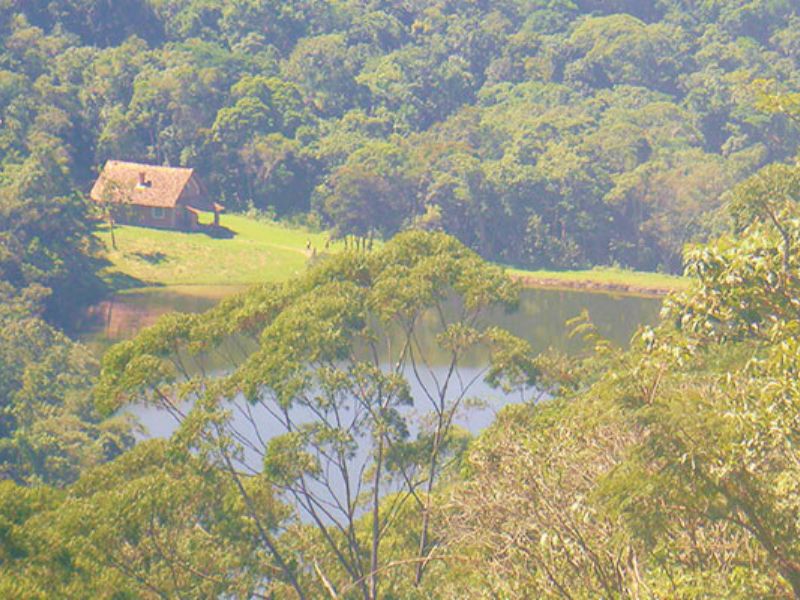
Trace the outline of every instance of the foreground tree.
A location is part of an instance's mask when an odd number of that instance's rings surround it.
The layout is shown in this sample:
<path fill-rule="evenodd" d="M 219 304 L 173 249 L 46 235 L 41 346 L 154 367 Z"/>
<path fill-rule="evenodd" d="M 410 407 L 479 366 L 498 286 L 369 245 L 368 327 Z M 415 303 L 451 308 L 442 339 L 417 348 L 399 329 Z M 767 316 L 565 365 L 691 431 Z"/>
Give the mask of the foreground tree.
<path fill-rule="evenodd" d="M 736 191 L 731 207 L 737 216 L 747 209 L 755 217 L 746 228 L 686 252 L 687 272 L 695 281 L 690 289 L 667 300 L 663 323 L 636 336 L 632 351 L 594 356 L 577 394 L 570 385 L 558 400 L 542 406 L 510 408 L 466 458 L 471 476 L 442 516 L 448 520 L 449 553 L 474 560 L 465 570 L 458 562 L 446 594 L 456 596 L 468 589 L 485 589 L 487 597 L 686 597 L 705 596 L 791 598 L 800 595 L 800 485 L 798 357 L 797 331 L 800 315 L 797 308 L 800 225 L 791 193 L 793 169 L 774 166 L 757 175 Z"/>
<path fill-rule="evenodd" d="M 269 285 L 225 302 L 205 315 L 171 315 L 133 341 L 120 344 L 107 353 L 98 394 L 107 411 L 135 402 L 155 403 L 175 420 L 177 429 L 170 443 L 177 452 L 196 456 L 209 472 L 228 481 L 253 525 L 253 546 L 270 557 L 280 574 L 274 577 L 302 598 L 354 594 L 373 600 L 396 584 L 385 572 L 395 565 L 404 565 L 408 582 L 420 582 L 438 547 L 430 518 L 435 484 L 447 474 L 460 446 L 455 421 L 480 379 L 507 391 L 527 389 L 537 374 L 528 344 L 505 331 L 484 326 L 481 319 L 492 306 L 514 306 L 517 289 L 499 268 L 490 266 L 447 235 L 405 233 L 374 253 L 350 253 L 324 262 L 303 278 L 281 286 Z M 263 486 L 293 505 L 293 518 L 280 527 L 263 519 L 260 496 L 253 491 Z M 227 366 L 223 373 L 211 370 L 210 356 L 219 355 Z M 478 352 L 484 357 L 477 367 L 468 361 Z M 413 533 L 397 530 L 414 521 Z"/>
<path fill-rule="evenodd" d="M 9 482 L 0 482 L 0 523 L 4 529 L 0 542 L 0 593 L 6 598 L 161 598 L 214 597 L 265 598 L 266 586 L 280 598 L 292 592 L 273 580 L 278 567 L 251 542 L 257 531 L 229 478 L 215 476 L 201 461 L 175 454 L 165 440 L 144 441 L 115 461 L 94 470 L 64 492 L 42 486 L 24 489 Z M 273 526 L 285 519 L 289 512 L 271 497 L 265 485 L 251 485 L 247 491 L 258 499 L 260 520 Z"/>
<path fill-rule="evenodd" d="M 74 481 L 87 468 L 114 458 L 132 446 L 131 423 L 123 416 L 103 420 L 92 405 L 91 384 L 98 371 L 97 361 L 87 348 L 71 340 L 40 317 L 42 298 L 48 296 L 46 288 L 34 285 L 18 291 L 0 280 L 0 479 L 9 479 L 24 485 L 47 484 L 55 486 L 64 486 Z"/>

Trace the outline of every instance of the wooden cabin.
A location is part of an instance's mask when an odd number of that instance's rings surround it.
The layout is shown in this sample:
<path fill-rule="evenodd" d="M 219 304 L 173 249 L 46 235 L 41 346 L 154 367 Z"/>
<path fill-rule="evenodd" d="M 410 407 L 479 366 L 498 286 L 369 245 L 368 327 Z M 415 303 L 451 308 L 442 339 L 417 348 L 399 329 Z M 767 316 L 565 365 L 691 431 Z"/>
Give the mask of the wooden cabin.
<path fill-rule="evenodd" d="M 205 187 L 192 169 L 158 166 L 129 162 L 109 160 L 104 167 L 90 194 L 91 199 L 106 206 L 116 223 L 186 231 L 198 230 L 204 228 L 199 222 L 200 212 L 213 212 L 213 225 L 219 227 L 219 217 L 224 208 L 211 200 Z"/>

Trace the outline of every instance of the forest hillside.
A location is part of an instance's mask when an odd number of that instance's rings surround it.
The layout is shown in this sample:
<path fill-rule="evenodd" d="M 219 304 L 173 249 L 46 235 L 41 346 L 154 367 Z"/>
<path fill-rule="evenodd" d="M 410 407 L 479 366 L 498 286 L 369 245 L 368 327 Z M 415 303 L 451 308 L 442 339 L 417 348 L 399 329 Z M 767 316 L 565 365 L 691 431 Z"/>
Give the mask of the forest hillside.
<path fill-rule="evenodd" d="M 384 1 L 150 0 L 111 3 L 94 0 L 1 0 L 0 5 L 0 181 L 27 197 L 86 191 L 107 158 L 196 167 L 219 201 L 235 211 L 253 207 L 281 216 L 304 215 L 312 223 L 333 227 L 338 235 L 389 236 L 411 225 L 447 231 L 488 259 L 526 267 L 581 267 L 610 264 L 680 273 L 682 244 L 707 237 L 726 190 L 764 165 L 792 157 L 798 142 L 796 122 L 769 110 L 768 94 L 799 89 L 800 18 L 793 0 L 711 1 L 683 0 Z"/>
<path fill-rule="evenodd" d="M 441 600 L 800 598 L 800 5 L 789 0 L 0 0 L 0 597 L 16 600 L 85 599 Z M 232 227 L 183 232 L 115 225 L 110 211 L 89 202 L 86 194 L 109 159 L 195 168 Z M 214 270 L 214 281 L 255 283 L 202 312 L 159 311 L 160 318 L 111 346 L 81 344 L 79 321 L 86 308 L 126 285 L 184 282 L 202 269 Z M 604 297 L 600 313 L 626 334 L 606 339 L 588 309 L 570 319 L 557 340 L 544 337 L 572 306 L 595 306 L 589 295 L 556 291 L 543 303 L 502 265 L 524 269 L 600 269 L 606 276 L 630 268 L 686 275 L 666 298 Z M 109 261 L 135 260 L 138 272 L 109 271 Z"/>

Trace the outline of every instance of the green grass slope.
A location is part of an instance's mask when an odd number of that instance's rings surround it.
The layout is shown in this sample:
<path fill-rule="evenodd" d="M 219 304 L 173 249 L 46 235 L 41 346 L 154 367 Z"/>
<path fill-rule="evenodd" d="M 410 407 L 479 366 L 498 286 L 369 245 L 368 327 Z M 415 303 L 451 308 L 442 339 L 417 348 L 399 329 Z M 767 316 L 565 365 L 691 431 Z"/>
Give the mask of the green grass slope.
<path fill-rule="evenodd" d="M 329 236 L 324 233 L 314 233 L 273 223 L 254 220 L 240 215 L 223 215 L 221 223 L 235 234 L 229 239 L 218 239 L 201 232 L 187 233 L 132 226 L 116 226 L 115 231 L 117 250 L 112 249 L 110 232 L 106 229 L 100 233 L 100 239 L 105 244 L 111 265 L 104 274 L 110 279 L 135 280 L 142 286 L 207 285 L 224 286 L 286 280 L 304 269 L 310 255 L 306 247 L 309 240 L 316 251 L 322 251 Z M 341 249 L 342 243 L 331 244 L 330 250 Z"/>
<path fill-rule="evenodd" d="M 269 281 L 283 281 L 303 271 L 311 253 L 306 249 L 309 241 L 316 251 L 338 251 L 344 247 L 340 241 L 324 247 L 330 236 L 326 233 L 313 233 L 306 230 L 232 214 L 223 216 L 222 224 L 234 234 L 230 239 L 214 238 L 204 233 L 186 233 L 131 226 L 115 227 L 117 250 L 112 249 L 110 233 L 106 228 L 99 235 L 105 245 L 111 265 L 104 274 L 111 280 L 119 280 L 135 287 L 166 286 L 242 286 Z M 583 271 L 529 271 L 509 269 L 508 273 L 529 287 L 549 287 L 651 294 L 660 294 L 683 288 L 688 284 L 687 279 L 667 275 L 608 268 L 597 268 Z"/>

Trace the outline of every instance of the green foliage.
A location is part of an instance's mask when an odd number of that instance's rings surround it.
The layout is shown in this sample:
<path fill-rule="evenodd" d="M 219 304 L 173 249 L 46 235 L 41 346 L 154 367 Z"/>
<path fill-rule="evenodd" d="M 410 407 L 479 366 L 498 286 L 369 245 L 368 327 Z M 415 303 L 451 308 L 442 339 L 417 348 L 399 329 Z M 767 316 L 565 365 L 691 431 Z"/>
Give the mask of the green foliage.
<path fill-rule="evenodd" d="M 65 485 L 75 480 L 82 471 L 89 467 L 114 458 L 132 446 L 131 425 L 124 417 L 102 421 L 93 405 L 89 385 L 97 371 L 96 361 L 85 347 L 75 343 L 39 318 L 31 315 L 30 301 L 2 295 L 0 299 L 0 446 L 0 472 L 3 478 L 27 484 Z"/>
<path fill-rule="evenodd" d="M 798 434 L 798 325 L 797 236 L 800 232 L 793 196 L 795 169 L 773 165 L 735 189 L 729 206 L 734 216 L 749 215 L 750 224 L 736 234 L 687 250 L 687 271 L 695 280 L 689 289 L 668 299 L 662 324 L 637 334 L 632 351 L 620 354 L 601 344 L 598 354 L 570 372 L 580 375 L 579 383 L 557 388 L 560 398 L 540 406 L 507 408 L 495 425 L 474 444 L 464 462 L 466 479 L 455 493 L 455 502 L 442 506 L 442 517 L 451 523 L 449 553 L 472 558 L 469 567 L 458 565 L 455 574 L 443 568 L 436 586 L 449 598 L 477 589 L 486 597 L 627 597 L 645 594 L 657 597 L 796 597 L 800 586 Z M 584 321 L 578 329 L 594 333 Z"/>
<path fill-rule="evenodd" d="M 0 488 L 0 522 L 2 526 L 2 558 L 4 565 L 0 579 L 0 587 L 13 597 L 134 598 L 153 594 L 182 596 L 189 595 L 214 596 L 224 593 L 246 598 L 273 580 L 273 572 L 262 554 L 254 554 L 249 542 L 255 530 L 233 488 L 194 461 L 175 458 L 166 442 L 143 442 L 115 462 L 95 470 L 64 494 L 57 494 L 45 488 L 24 489 L 5 481 Z M 248 491 L 258 502 L 260 519 L 274 527 L 288 514 L 264 486 L 254 482 L 248 484 Z M 274 589 L 282 590 L 279 581 Z"/>
<path fill-rule="evenodd" d="M 204 315 L 168 315 L 133 339 L 107 351 L 95 398 L 108 414 L 134 402 L 158 406 L 179 425 L 170 442 L 175 454 L 194 459 L 239 492 L 239 499 L 258 530 L 250 552 L 271 555 L 282 577 L 300 597 L 312 597 L 326 590 L 345 590 L 369 599 L 422 582 L 427 562 L 436 551 L 438 533 L 432 516 L 435 484 L 454 475 L 454 463 L 466 445 L 465 435 L 453 425 L 456 415 L 467 408 L 470 390 L 481 377 L 494 386 L 524 394 L 539 376 L 528 344 L 506 331 L 481 325 L 480 316 L 493 306 L 513 307 L 518 289 L 503 272 L 443 233 L 406 232 L 372 252 L 354 250 L 325 258 L 303 276 L 281 285 L 266 285 L 224 302 Z M 253 495 L 259 485 L 292 504 L 294 517 L 303 526 L 272 525 L 257 514 L 259 500 Z M 489 363 L 475 375 L 462 373 L 469 352 L 486 351 Z M 234 360 L 226 373 L 209 373 L 204 362 L 216 353 Z M 445 355 L 449 369 L 443 380 L 431 372 L 433 353 Z M 413 566 L 404 577 L 392 572 L 394 561 Z M 413 540 L 397 529 L 400 518 L 413 530 Z M 419 343 L 422 336 L 433 336 L 430 344 Z"/>
<path fill-rule="evenodd" d="M 800 245 L 798 147 L 798 8 L 791 0 L 658 0 L 355 2 L 177 0 L 0 2 L 0 467 L 6 480 L 0 487 L 0 596 L 33 598 L 236 597 L 674 597 L 787 598 L 800 595 L 798 320 Z M 87 188 L 99 164 L 109 157 L 197 167 L 215 196 L 233 209 L 268 210 L 282 216 L 312 211 L 355 247 L 287 283 L 262 285 L 202 315 L 173 315 L 107 353 L 94 399 L 86 389 L 97 369 L 87 352 L 45 323 L 95 295 L 97 262 L 86 205 L 72 191 Z M 594 353 L 571 360 L 552 352 L 534 359 L 527 345 L 507 332 L 481 326 L 481 317 L 492 305 L 514 306 L 516 286 L 472 251 L 507 264 L 554 268 L 611 264 L 676 272 L 685 266 L 695 283 L 666 301 L 663 323 L 639 333 L 628 353 L 610 347 L 585 318 L 572 324 L 593 345 Z M 538 388 L 553 400 L 505 409 L 490 430 L 471 444 L 452 421 L 469 400 L 459 368 L 480 347 L 489 359 L 478 376 L 505 390 Z M 121 419 L 100 419 L 136 402 L 157 406 L 178 426 L 170 441 L 142 443 L 129 452 L 130 428 Z M 451 367 L 445 381 L 429 377 L 423 335 Z M 409 230 L 387 243 L 366 253 L 371 240 Z M 229 371 L 211 370 L 214 354 L 225 355 Z"/>
<path fill-rule="evenodd" d="M 526 267 L 569 268 L 616 264 L 641 269 L 680 272 L 683 245 L 715 233 L 712 215 L 723 192 L 768 163 L 796 154 L 798 69 L 797 8 L 788 0 L 768 0 L 739 3 L 662 0 L 658 2 L 484 2 L 382 3 L 239 0 L 141 0 L 111 9 L 96 0 L 70 0 L 57 6 L 39 1 L 5 4 L 0 32 L 0 182 L 47 147 L 64 172 L 45 197 L 68 197 L 73 188 L 85 189 L 108 157 L 197 167 L 213 195 L 232 209 L 274 210 L 278 216 L 311 212 L 344 235 L 385 235 L 416 226 L 445 230 L 487 258 Z M 392 153 L 403 160 L 385 162 Z"/>
<path fill-rule="evenodd" d="M 0 187 L 0 284 L 10 286 L 19 293 L 28 288 L 41 290 L 41 303 L 33 310 L 45 313 L 50 319 L 63 324 L 80 308 L 98 296 L 103 287 L 96 273 L 102 264 L 97 255 L 97 245 L 91 234 L 92 226 L 85 203 L 76 196 L 54 197 L 50 195 L 58 185 L 40 162 L 31 159 L 16 172 L 12 183 Z"/>
<path fill-rule="evenodd" d="M 528 346 L 504 330 L 480 327 L 480 314 L 494 304 L 514 306 L 516 287 L 499 271 L 444 233 L 408 232 L 372 252 L 350 251 L 320 262 L 304 276 L 282 285 L 266 285 L 225 301 L 205 315 L 173 315 L 107 353 L 96 397 L 110 413 L 132 402 L 153 402 L 179 425 L 171 440 L 146 443 L 91 471 L 66 490 L 0 488 L 0 556 L 9 566 L 0 578 L 0 589 L 16 595 L 102 597 L 112 589 L 128 595 L 205 593 L 244 596 L 265 592 L 281 597 L 525 598 L 536 597 L 795 597 L 800 589 L 799 357 L 797 296 L 800 228 L 791 194 L 794 168 L 769 167 L 735 189 L 728 204 L 735 233 L 687 250 L 691 287 L 668 298 L 660 325 L 640 330 L 626 352 L 603 341 L 584 314 L 570 324 L 592 347 L 573 359 L 550 352 L 533 359 Z M 452 423 L 457 410 L 466 408 L 465 389 L 443 394 L 459 377 L 433 383 L 419 373 L 429 363 L 417 336 L 426 335 L 457 369 L 469 351 L 481 345 L 489 359 L 480 375 L 503 389 L 539 387 L 540 402 L 507 406 L 484 434 L 472 441 Z M 239 357 L 231 371 L 209 374 L 204 361 L 215 352 Z M 742 211 L 752 211 L 749 226 L 737 229 Z M 416 421 L 407 410 L 410 405 L 429 414 Z"/>
<path fill-rule="evenodd" d="M 96 361 L 84 348 L 53 327 L 70 325 L 77 311 L 99 296 L 105 287 L 96 274 L 103 264 L 98 255 L 99 246 L 92 234 L 94 223 L 86 202 L 73 192 L 69 174 L 69 156 L 59 136 L 72 127 L 67 111 L 52 105 L 42 110 L 30 124 L 27 140 L 16 135 L 24 125 L 14 118 L 34 117 L 32 112 L 19 105 L 19 79 L 2 77 L 4 87 L 2 126 L 3 153 L 0 163 L 0 416 L 0 477 L 19 483 L 65 485 L 76 479 L 85 468 L 116 457 L 131 445 L 130 425 L 123 419 L 102 420 L 92 406 L 90 384 L 97 371 Z M 53 83 L 42 84 L 42 91 L 53 92 Z M 40 31 L 24 29 L 36 38 Z"/>

